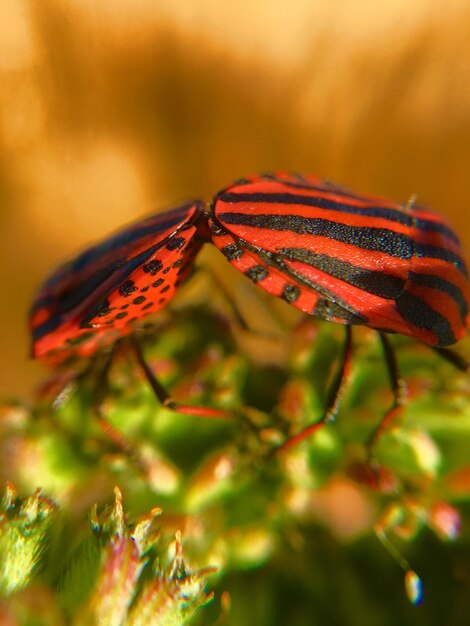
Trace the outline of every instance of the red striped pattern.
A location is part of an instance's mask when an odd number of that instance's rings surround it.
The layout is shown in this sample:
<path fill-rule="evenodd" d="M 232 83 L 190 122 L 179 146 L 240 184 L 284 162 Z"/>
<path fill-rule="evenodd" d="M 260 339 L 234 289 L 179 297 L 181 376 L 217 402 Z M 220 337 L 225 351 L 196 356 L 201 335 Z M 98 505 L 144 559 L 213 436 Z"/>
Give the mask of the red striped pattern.
<path fill-rule="evenodd" d="M 97 350 L 111 344 L 133 329 L 133 323 L 163 308 L 174 295 L 178 285 L 188 274 L 194 257 L 203 243 L 212 240 L 234 266 L 270 294 L 280 297 L 305 312 L 333 322 L 365 325 L 378 330 L 408 335 L 433 346 L 448 346 L 459 340 L 466 332 L 469 320 L 468 305 L 470 298 L 469 280 L 462 249 L 457 237 L 443 217 L 423 207 L 412 204 L 404 206 L 385 199 L 358 195 L 319 178 L 276 173 L 240 180 L 216 195 L 209 215 L 205 215 L 203 202 L 194 201 L 167 212 L 151 216 L 92 247 L 54 272 L 39 291 L 31 310 L 32 346 L 33 356 L 56 362 L 90 356 Z"/>
<path fill-rule="evenodd" d="M 382 198 L 359 196 L 318 178 L 284 174 L 275 174 L 244 179 L 223 190 L 214 199 L 210 222 L 213 241 L 235 267 L 253 280 L 263 289 L 286 300 L 303 311 L 330 321 L 366 325 L 377 330 L 408 335 L 434 346 L 449 346 L 464 336 L 468 325 L 469 281 L 462 248 L 455 234 L 442 216 L 417 205 L 404 206 Z"/>
<path fill-rule="evenodd" d="M 163 308 L 174 295 L 177 286 L 185 277 L 190 269 L 192 260 L 202 244 L 195 236 L 198 222 L 203 214 L 204 203 L 195 201 L 167 212 L 155 215 L 129 227 L 101 243 L 87 250 L 74 260 L 59 268 L 45 283 L 39 292 L 32 307 L 30 320 L 33 338 L 32 351 L 34 356 L 55 363 L 78 357 L 89 357 L 100 348 L 110 345 L 132 330 L 134 322 Z"/>

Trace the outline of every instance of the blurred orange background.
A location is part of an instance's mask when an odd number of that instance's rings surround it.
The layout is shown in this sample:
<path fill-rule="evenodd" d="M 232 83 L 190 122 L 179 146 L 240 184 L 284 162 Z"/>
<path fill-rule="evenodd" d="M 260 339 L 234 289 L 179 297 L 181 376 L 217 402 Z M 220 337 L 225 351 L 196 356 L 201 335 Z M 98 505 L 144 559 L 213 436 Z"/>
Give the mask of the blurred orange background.
<path fill-rule="evenodd" d="M 57 263 L 130 220 L 187 198 L 210 196 L 234 179 L 255 172 L 278 169 L 318 174 L 362 192 L 390 196 L 405 203 L 414 192 L 422 202 L 448 215 L 470 250 L 469 210 L 470 200 L 470 6 L 469 0 L 382 0 L 374 3 L 361 0 L 298 0 L 292 3 L 270 0 L 247 3 L 231 0 L 99 0 L 2 0 L 0 7 L 0 225 L 1 229 L 0 386 L 1 395 L 28 394 L 42 375 L 40 366 L 28 360 L 27 310 L 37 286 Z"/>

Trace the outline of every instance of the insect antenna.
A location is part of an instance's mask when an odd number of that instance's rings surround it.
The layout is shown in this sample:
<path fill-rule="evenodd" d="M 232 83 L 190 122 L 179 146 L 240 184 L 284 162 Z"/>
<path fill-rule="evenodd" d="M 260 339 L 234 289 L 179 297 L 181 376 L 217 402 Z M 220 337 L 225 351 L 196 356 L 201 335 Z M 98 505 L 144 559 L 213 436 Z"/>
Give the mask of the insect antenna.
<path fill-rule="evenodd" d="M 378 538 L 386 550 L 398 564 L 404 573 L 404 583 L 406 594 L 410 602 L 417 607 L 423 600 L 423 586 L 421 578 L 418 575 L 412 568 L 407 560 L 394 544 L 390 540 L 385 529 L 385 523 L 376 524 L 375 531 Z"/>

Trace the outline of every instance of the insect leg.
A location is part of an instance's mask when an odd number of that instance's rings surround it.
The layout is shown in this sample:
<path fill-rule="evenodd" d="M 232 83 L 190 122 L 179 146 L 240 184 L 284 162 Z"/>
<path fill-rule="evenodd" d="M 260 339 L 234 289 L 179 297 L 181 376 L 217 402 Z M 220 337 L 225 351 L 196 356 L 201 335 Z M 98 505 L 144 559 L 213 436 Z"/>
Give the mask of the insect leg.
<path fill-rule="evenodd" d="M 390 381 L 391 388 L 393 395 L 393 400 L 391 405 L 370 437 L 367 443 L 368 454 L 369 460 L 372 456 L 372 449 L 383 434 L 403 409 L 407 399 L 407 389 L 406 384 L 400 373 L 394 350 L 385 334 L 379 332 L 379 337 L 381 342 Z"/>
<path fill-rule="evenodd" d="M 115 445 L 120 450 L 135 461 L 139 468 L 145 473 L 147 469 L 136 448 L 125 436 L 120 430 L 116 428 L 107 420 L 103 407 L 104 398 L 108 395 L 109 381 L 109 374 L 116 355 L 122 342 L 118 341 L 112 347 L 103 360 L 101 366 L 94 384 L 92 402 L 93 409 L 99 421 L 98 423 L 105 434 Z"/>
<path fill-rule="evenodd" d="M 276 452 L 281 452 L 296 445 L 313 434 L 325 424 L 335 420 L 343 395 L 351 373 L 352 349 L 352 331 L 350 325 L 345 325 L 346 335 L 344 346 L 339 368 L 338 369 L 329 391 L 323 416 L 318 420 L 290 438 L 276 449 Z"/>
<path fill-rule="evenodd" d="M 211 284 L 216 290 L 219 297 L 226 306 L 228 310 L 228 317 L 229 321 L 235 328 L 244 332 L 251 333 L 257 336 L 269 339 L 278 340 L 282 337 L 282 330 L 285 330 L 285 325 L 268 304 L 268 302 L 260 298 L 259 289 L 253 287 L 248 295 L 256 300 L 255 306 L 263 306 L 263 310 L 267 310 L 270 320 L 281 330 L 278 332 L 270 332 L 253 328 L 242 312 L 231 290 L 227 287 L 225 283 L 212 268 L 206 264 L 201 264 L 193 269 L 194 274 L 200 272 Z"/>
<path fill-rule="evenodd" d="M 223 282 L 209 266 L 204 265 L 193 267 L 193 275 L 199 274 L 205 277 L 213 285 L 209 285 L 216 288 L 218 294 L 229 309 L 229 315 L 234 324 L 243 331 L 249 331 L 250 329 L 248 324 L 242 314 L 234 299 L 232 294 Z"/>
<path fill-rule="evenodd" d="M 146 361 L 139 343 L 134 333 L 128 338 L 136 356 L 138 362 L 147 380 L 159 401 L 164 407 L 174 411 L 180 413 L 202 417 L 220 419 L 231 419 L 231 416 L 225 411 L 213 408 L 199 406 L 195 406 L 182 404 L 174 400 L 158 380 Z"/>
<path fill-rule="evenodd" d="M 110 350 L 101 361 L 101 366 L 99 370 L 94 384 L 92 402 L 93 408 L 97 415 L 101 418 L 103 414 L 103 403 L 104 399 L 107 395 L 109 388 L 109 373 L 115 357 L 118 351 L 120 344 L 119 340 L 113 344 Z"/>
<path fill-rule="evenodd" d="M 470 363 L 466 359 L 456 352 L 455 353 L 452 349 L 439 347 L 432 347 L 433 350 L 442 358 L 453 365 L 456 368 L 464 372 L 469 372 L 470 368 Z"/>
<path fill-rule="evenodd" d="M 71 370 L 63 372 L 46 381 L 39 390 L 40 395 L 47 394 L 54 391 L 55 396 L 52 402 L 52 409 L 55 411 L 63 407 L 78 390 L 82 382 L 95 377 L 95 372 L 97 372 L 98 380 L 101 382 L 93 387 L 93 407 L 96 413 L 106 393 L 102 393 L 98 399 L 97 393 L 97 389 L 103 386 L 103 358 L 99 359 L 96 354 L 85 367 L 78 372 Z M 59 390 L 55 391 L 58 386 Z"/>

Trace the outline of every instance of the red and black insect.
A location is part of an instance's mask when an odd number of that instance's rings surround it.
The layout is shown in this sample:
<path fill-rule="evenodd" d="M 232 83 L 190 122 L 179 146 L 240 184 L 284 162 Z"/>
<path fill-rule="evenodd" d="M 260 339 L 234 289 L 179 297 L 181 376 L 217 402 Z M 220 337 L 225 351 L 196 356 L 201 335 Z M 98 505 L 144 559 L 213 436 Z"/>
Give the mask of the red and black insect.
<path fill-rule="evenodd" d="M 117 343 L 134 330 L 134 324 L 165 306 L 174 295 L 177 287 L 190 271 L 193 259 L 204 241 L 195 236 L 204 210 L 203 202 L 193 201 L 169 211 L 149 217 L 86 251 L 54 272 L 41 288 L 31 309 L 32 355 L 54 365 L 90 357 L 97 352 Z M 135 335 L 131 335 L 131 344 L 142 367 L 159 400 L 169 408 L 182 412 L 211 417 L 223 416 L 223 412 L 210 408 L 181 405 L 173 401 L 155 377 L 145 360 Z"/>
<path fill-rule="evenodd" d="M 351 326 L 362 325 L 378 330 L 394 390 L 394 402 L 373 439 L 403 405 L 403 385 L 387 333 L 402 333 L 428 344 L 457 367 L 467 371 L 467 362 L 447 348 L 465 335 L 469 321 L 470 284 L 460 242 L 443 217 L 411 202 L 406 207 L 384 199 L 357 195 L 319 178 L 285 174 L 267 174 L 238 181 L 216 195 L 209 213 L 201 201 L 193 201 L 167 212 L 150 217 L 89 249 L 59 269 L 45 282 L 32 307 L 31 320 L 34 356 L 56 364 L 92 354 L 115 343 L 132 332 L 136 323 L 165 306 L 190 271 L 193 259 L 203 243 L 212 241 L 235 267 L 263 289 L 309 314 L 346 325 L 346 338 L 343 356 L 323 417 L 284 444 L 292 445 L 335 416 L 350 367 L 352 349 Z M 176 405 L 158 383 L 144 359 L 134 335 L 130 335 L 137 357 L 160 400 L 178 411 L 214 416 L 217 410 Z"/>
<path fill-rule="evenodd" d="M 404 400 L 404 385 L 399 374 L 395 356 L 385 333 L 399 333 L 410 336 L 431 346 L 459 369 L 467 371 L 468 365 L 461 357 L 447 348 L 465 335 L 469 324 L 470 283 L 461 243 L 444 218 L 426 208 L 413 203 L 403 206 L 388 200 L 354 194 L 334 184 L 312 177 L 284 174 L 274 174 L 244 179 L 221 191 L 214 199 L 210 220 L 213 242 L 234 266 L 263 289 L 307 313 L 329 321 L 345 324 L 346 340 L 341 365 L 332 387 L 323 417 L 286 442 L 285 447 L 293 445 L 316 430 L 320 425 L 334 418 L 337 411 L 343 386 L 348 377 L 352 348 L 351 325 L 364 325 L 378 331 L 382 343 L 394 394 L 393 404 L 371 439 L 371 444 L 401 407 Z"/>
<path fill-rule="evenodd" d="M 33 341 L 33 356 L 55 363 L 74 357 L 87 357 L 131 331 L 133 322 L 163 308 L 174 295 L 177 284 L 187 274 L 193 257 L 202 244 L 195 237 L 197 220 L 203 208 L 201 203 L 193 202 L 164 213 L 147 218 L 84 252 L 74 260 L 62 266 L 52 274 L 39 291 L 31 311 L 31 321 Z"/>
<path fill-rule="evenodd" d="M 142 319 L 164 307 L 174 295 L 178 284 L 187 277 L 193 258 L 204 242 L 212 241 L 232 264 L 265 291 L 279 297 L 308 314 L 346 325 L 345 349 L 321 418 L 287 440 L 281 450 L 298 442 L 335 417 L 351 365 L 353 325 L 365 325 L 379 332 L 394 395 L 393 404 L 372 436 L 368 449 L 404 404 L 404 387 L 387 333 L 405 334 L 430 346 L 456 367 L 467 372 L 469 364 L 448 348 L 465 335 L 469 324 L 470 283 L 460 242 L 443 217 L 411 202 L 404 206 L 385 199 L 358 195 L 318 178 L 284 174 L 264 175 L 240 180 L 216 195 L 209 213 L 201 201 L 193 201 L 168 212 L 152 216 L 93 247 L 59 269 L 45 283 L 32 306 L 33 356 L 55 363 L 89 357 L 129 336 L 138 360 L 161 403 L 177 411 L 218 418 L 226 414 L 215 409 L 182 405 L 173 401 L 154 376 L 132 331 Z M 420 600 L 420 580 L 400 556 L 411 589 L 412 602 Z"/>

